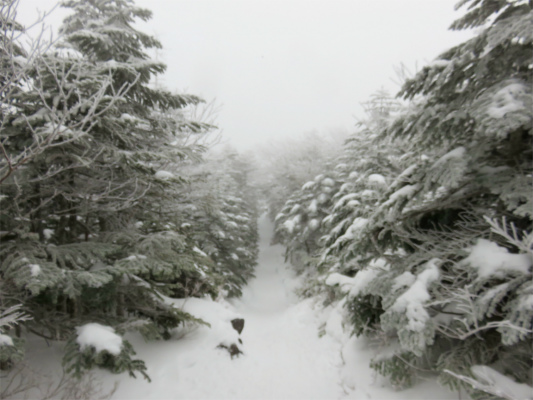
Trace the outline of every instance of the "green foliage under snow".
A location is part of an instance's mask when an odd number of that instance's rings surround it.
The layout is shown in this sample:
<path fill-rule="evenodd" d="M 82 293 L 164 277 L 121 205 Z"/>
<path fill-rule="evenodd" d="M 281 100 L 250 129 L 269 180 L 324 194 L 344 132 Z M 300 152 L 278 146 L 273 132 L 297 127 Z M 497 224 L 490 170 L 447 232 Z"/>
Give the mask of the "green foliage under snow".
<path fill-rule="evenodd" d="M 0 345 L 1 367 L 9 366 L 22 358 L 23 341 L 12 337 L 23 329 L 51 340 L 68 340 L 65 362 L 68 370 L 78 375 L 92 366 L 106 367 L 115 372 L 138 371 L 146 376 L 143 361 L 132 359 L 134 349 L 125 340 L 120 354 L 101 353 L 90 347 L 82 349 L 76 343 L 76 328 L 91 323 L 100 323 L 122 333 L 137 329 L 146 339 L 170 339 L 174 328 L 185 322 L 204 323 L 169 304 L 164 297 L 217 296 L 240 295 L 240 289 L 253 274 L 257 250 L 255 198 L 249 193 L 246 165 L 237 155 L 208 162 L 206 140 L 215 127 L 208 123 L 188 118 L 189 110 L 203 101 L 194 95 L 176 94 L 151 86 L 151 78 L 165 71 L 165 64 L 150 59 L 148 50 L 162 47 L 156 39 L 134 28 L 134 22 L 151 18 L 150 11 L 136 7 L 131 0 L 99 0 L 90 2 L 74 0 L 62 2 L 71 12 L 62 25 L 60 42 L 47 50 L 26 48 L 23 28 L 15 22 L 16 3 L 10 0 L 1 5 L 2 37 L 2 89 L 0 179 L 0 310 L 14 317 L 0 325 L 0 333 L 11 342 Z M 216 190 L 209 188 L 215 181 L 220 185 Z M 6 312 L 18 306 L 15 314 Z"/>
<path fill-rule="evenodd" d="M 530 384 L 532 367 L 533 292 L 532 277 L 533 256 L 532 119 L 532 80 L 533 38 L 530 28 L 533 16 L 531 5 L 523 2 L 462 1 L 470 6 L 465 16 L 453 24 L 454 28 L 485 25 L 475 37 L 445 52 L 405 83 L 399 95 L 407 101 L 396 103 L 381 92 L 369 102 L 369 117 L 348 140 L 336 166 L 330 168 L 291 195 L 276 217 L 276 237 L 285 244 L 292 261 L 306 259 L 304 270 L 309 277 L 308 294 L 328 292 L 328 302 L 343 299 L 355 333 L 383 340 L 388 350 L 373 361 L 372 366 L 399 387 L 411 385 L 420 369 L 438 372 L 440 381 L 455 389 L 463 386 L 474 398 L 488 398 L 500 392 L 489 384 L 474 384 L 479 366 L 485 366 L 517 382 Z M 326 176 L 334 183 L 325 194 L 321 182 Z M 315 204 L 325 204 L 315 211 Z"/>

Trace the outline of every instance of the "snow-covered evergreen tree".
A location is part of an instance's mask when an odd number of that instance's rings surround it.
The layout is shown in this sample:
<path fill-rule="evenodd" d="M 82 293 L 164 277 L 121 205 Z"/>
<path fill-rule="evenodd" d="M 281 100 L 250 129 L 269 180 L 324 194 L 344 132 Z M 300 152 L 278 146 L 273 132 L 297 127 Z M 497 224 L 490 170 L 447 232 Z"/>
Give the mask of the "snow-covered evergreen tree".
<path fill-rule="evenodd" d="M 373 137 L 375 149 L 368 150 L 363 141 L 356 144 L 346 181 L 341 186 L 329 215 L 322 220 L 326 230 L 321 266 L 331 266 L 323 281 L 343 293 L 355 333 L 387 339 L 387 353 L 376 358 L 371 365 L 399 386 L 411 384 L 418 367 L 438 371 L 442 381 L 452 387 L 463 386 L 474 396 L 487 396 L 479 392 L 485 385 L 464 384 L 478 378 L 476 372 L 482 365 L 521 383 L 531 383 L 533 292 L 531 269 L 533 265 L 532 218 L 533 203 L 532 172 L 532 109 L 531 74 L 533 50 L 531 27 L 533 12 L 530 2 L 465 1 L 459 3 L 469 7 L 464 17 L 454 23 L 453 28 L 481 27 L 475 37 L 447 51 L 405 83 L 400 94 L 409 102 L 387 121 L 368 125 L 367 137 Z M 361 161 L 376 157 L 382 148 L 384 152 L 376 167 Z"/>
<path fill-rule="evenodd" d="M 259 167 L 256 173 L 256 179 L 261 182 L 261 186 L 267 188 L 262 194 L 269 210 L 269 216 L 274 219 L 291 195 L 316 176 L 321 174 L 333 157 L 335 157 L 340 149 L 345 136 L 341 131 L 336 135 L 333 131 L 328 135 L 321 135 L 316 132 L 310 132 L 299 138 L 279 140 L 261 148 L 257 153 Z"/>
<path fill-rule="evenodd" d="M 23 153 L 32 142 L 40 149 L 24 160 L 24 167 L 10 168 L 11 157 L 2 160 L 9 172 L 2 184 L 1 232 L 0 256 L 3 309 L 22 302 L 24 312 L 32 318 L 23 324 L 29 331 L 50 339 L 70 340 L 65 361 L 68 370 L 77 372 L 95 365 L 107 366 L 114 371 L 145 371 L 144 363 L 131 358 L 134 352 L 129 343 L 122 339 L 121 352 L 100 354 L 96 348 L 84 348 L 76 338 L 76 327 L 99 323 L 118 336 L 131 329 L 139 330 L 147 339 L 169 338 L 172 329 L 185 321 L 202 322 L 165 302 L 164 295 L 182 297 L 209 294 L 216 296 L 223 285 L 239 288 L 251 274 L 255 260 L 255 217 L 251 198 L 246 204 L 250 222 L 239 234 L 248 240 L 225 245 L 233 266 L 228 264 L 228 259 L 220 260 L 222 271 L 231 271 L 232 278 L 214 271 L 218 260 L 199 249 L 199 240 L 191 234 L 190 221 L 180 215 L 192 183 L 186 167 L 201 161 L 205 147 L 198 141 L 189 139 L 192 135 L 203 136 L 213 127 L 208 123 L 188 120 L 184 107 L 198 104 L 201 100 L 195 96 L 176 94 L 150 86 L 151 78 L 165 70 L 164 64 L 150 59 L 146 51 L 160 45 L 157 40 L 135 29 L 135 19 L 150 19 L 150 11 L 136 7 L 131 0 L 72 1 L 62 3 L 73 12 L 63 23 L 61 44 L 30 65 L 24 75 L 31 84 L 23 84 L 3 118 L 2 143 L 6 155 Z M 227 215 L 243 205 L 227 196 L 213 201 L 214 207 L 225 208 Z M 239 250 L 243 266 L 231 258 Z M 226 190 L 244 190 L 244 182 Z M 207 225 L 214 224 L 215 216 L 207 215 Z"/>
<path fill-rule="evenodd" d="M 242 288 L 249 278 L 253 277 L 253 270 L 256 264 L 258 235 L 256 221 L 257 217 L 256 196 L 248 180 L 249 162 L 229 148 L 219 153 L 213 153 L 206 156 L 206 162 L 191 167 L 190 191 L 187 197 L 187 204 L 182 215 L 187 215 L 188 220 L 187 227 L 189 236 L 196 242 L 197 252 L 207 255 L 212 263 L 204 270 L 216 288 L 216 296 L 240 296 Z"/>

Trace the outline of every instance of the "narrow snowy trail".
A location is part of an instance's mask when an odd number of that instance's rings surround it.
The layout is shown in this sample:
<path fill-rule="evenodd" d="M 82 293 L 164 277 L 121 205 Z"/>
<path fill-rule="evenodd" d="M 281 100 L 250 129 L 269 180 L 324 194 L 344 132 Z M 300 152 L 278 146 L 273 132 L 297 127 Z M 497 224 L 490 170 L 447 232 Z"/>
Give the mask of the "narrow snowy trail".
<path fill-rule="evenodd" d="M 175 398 L 198 399 L 334 399 L 343 397 L 339 381 L 338 365 L 341 361 L 337 343 L 330 338 L 319 339 L 315 317 L 309 307 L 302 307 L 293 293 L 295 282 L 289 270 L 284 264 L 282 246 L 269 246 L 273 226 L 264 215 L 259 221 L 260 237 L 260 253 L 255 277 L 243 291 L 242 298 L 231 301 L 232 311 L 245 320 L 244 330 L 241 335 L 243 355 L 230 359 L 229 354 L 222 350 L 216 352 L 217 357 L 207 356 L 187 371 L 182 369 L 182 381 L 176 385 L 181 395 Z"/>
<path fill-rule="evenodd" d="M 283 260 L 283 247 L 269 244 L 273 226 L 264 215 L 259 221 L 260 237 L 260 253 L 256 276 L 244 289 L 242 299 L 215 302 L 208 299 L 168 300 L 212 325 L 184 327 L 169 341 L 145 343 L 138 334 L 130 334 L 128 338 L 136 350 L 139 358 L 145 360 L 152 382 L 148 383 L 140 377 L 132 379 L 123 374 L 118 377 L 102 371 L 97 371 L 97 377 L 104 382 L 104 389 L 109 390 L 116 381 L 118 388 L 111 399 L 187 399 L 216 400 L 220 399 L 305 400 L 319 399 L 324 400 L 346 399 L 373 400 L 456 399 L 454 395 L 441 388 L 433 381 L 422 382 L 414 388 L 395 393 L 385 379 L 378 379 L 368 365 L 374 353 L 365 341 L 352 337 L 342 329 L 341 305 L 321 310 L 313 299 L 300 300 L 293 292 L 300 282 Z M 232 359 L 227 351 L 217 347 L 221 343 L 227 344 L 238 343 L 239 338 L 244 342 L 240 346 L 244 354 Z M 233 318 L 245 318 L 244 329 L 240 336 L 230 325 Z M 319 326 L 325 334 L 319 338 Z"/>
<path fill-rule="evenodd" d="M 145 361 L 152 382 L 148 383 L 140 377 L 132 379 L 123 374 L 118 376 L 102 371 L 96 371 L 97 378 L 104 382 L 103 389 L 108 390 L 118 383 L 118 388 L 111 399 L 200 399 L 204 400 L 225 399 L 301 400 L 345 398 L 340 382 L 339 367 L 342 362 L 339 350 L 339 343 L 329 336 L 319 338 L 318 333 L 319 322 L 310 302 L 301 302 L 293 292 L 297 282 L 289 268 L 284 264 L 282 247 L 269 245 L 273 226 L 264 215 L 259 221 L 260 237 L 260 253 L 256 276 L 244 289 L 242 298 L 229 301 L 214 302 L 208 299 L 169 300 L 185 310 L 209 323 L 210 327 L 202 326 L 186 327 L 176 333 L 170 341 L 146 342 L 137 334 L 129 334 L 127 338 L 137 351 L 137 357 Z M 218 344 L 238 343 L 239 337 L 244 343 L 240 346 L 244 354 L 232 359 L 226 350 L 217 348 Z M 230 326 L 233 318 L 245 318 L 244 329 L 240 335 Z"/>
<path fill-rule="evenodd" d="M 293 291 L 301 282 L 283 261 L 282 246 L 270 246 L 272 225 L 264 215 L 259 221 L 260 237 L 260 253 L 256 276 L 244 289 L 242 298 L 230 301 L 193 298 L 168 301 L 209 323 L 210 327 L 202 325 L 187 325 L 177 330 L 169 341 L 145 342 L 138 333 L 128 333 L 126 337 L 138 352 L 136 357 L 145 361 L 151 384 L 139 376 L 134 380 L 126 374 L 114 375 L 104 370 L 93 370 L 94 382 L 101 383 L 102 395 L 118 385 L 111 398 L 128 400 L 187 399 L 216 400 L 220 399 L 305 400 L 319 399 L 324 400 L 346 399 L 371 400 L 458 399 L 457 395 L 439 387 L 433 379 L 420 382 L 413 388 L 398 392 L 394 391 L 384 378 L 378 377 L 369 367 L 370 360 L 376 355 L 374 346 L 364 339 L 352 337 L 342 327 L 342 303 L 322 308 L 316 299 L 299 299 Z M 46 379 L 57 380 L 61 369 L 60 362 L 63 351 L 61 343 L 45 344 L 40 337 L 30 336 L 29 341 L 28 361 Z M 227 346 L 238 342 L 240 338 L 244 342 L 240 346 L 244 354 L 232 359 L 227 350 L 217 347 L 222 343 Z M 231 327 L 231 320 L 235 318 L 245 318 L 244 330 L 240 335 Z M 43 398 L 34 393 L 19 398 Z M 319 337 L 319 327 L 323 335 Z"/>
<path fill-rule="evenodd" d="M 308 307 L 302 306 L 294 293 L 294 278 L 283 261 L 283 249 L 280 245 L 269 246 L 273 227 L 264 215 L 259 221 L 260 237 L 260 252 L 256 276 L 244 290 L 242 298 L 233 302 L 237 312 L 246 320 L 243 334 L 245 357 L 238 361 L 245 369 L 239 372 L 244 374 L 241 378 L 253 383 L 242 394 L 242 398 L 267 399 L 333 399 L 342 396 L 339 373 L 337 368 L 341 362 L 337 344 L 329 338 L 319 338 L 317 322 Z"/>

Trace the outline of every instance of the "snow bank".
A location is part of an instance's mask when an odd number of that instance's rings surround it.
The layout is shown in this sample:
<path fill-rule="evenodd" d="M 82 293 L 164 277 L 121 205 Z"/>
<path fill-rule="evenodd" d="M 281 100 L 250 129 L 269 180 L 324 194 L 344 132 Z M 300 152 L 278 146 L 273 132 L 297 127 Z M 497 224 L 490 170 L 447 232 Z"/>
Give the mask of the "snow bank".
<path fill-rule="evenodd" d="M 122 338 L 116 334 L 113 328 L 96 323 L 89 323 L 77 328 L 76 328 L 78 336 L 76 340 L 82 351 L 87 347 L 94 347 L 97 353 L 105 350 L 106 351 L 114 355 L 120 354 L 122 346 Z"/>
<path fill-rule="evenodd" d="M 490 276 L 501 277 L 505 276 L 509 272 L 526 274 L 533 264 L 533 260 L 530 254 L 515 254 L 509 253 L 508 249 L 502 247 L 495 243 L 485 239 L 479 239 L 472 248 L 468 257 L 463 262 L 468 264 L 472 267 L 476 269 L 480 278 L 485 278 Z"/>

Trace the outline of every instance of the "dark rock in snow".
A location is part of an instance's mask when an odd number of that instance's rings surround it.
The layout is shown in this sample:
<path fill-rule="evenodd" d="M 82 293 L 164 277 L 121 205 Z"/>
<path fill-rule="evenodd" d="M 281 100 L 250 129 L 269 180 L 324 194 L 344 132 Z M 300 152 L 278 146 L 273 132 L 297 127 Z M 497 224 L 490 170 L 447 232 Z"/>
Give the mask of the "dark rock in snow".
<path fill-rule="evenodd" d="M 233 343 L 229 347 L 221 343 L 221 344 L 218 345 L 217 348 L 222 348 L 226 349 L 229 353 L 232 359 L 236 356 L 238 356 L 243 353 L 238 347 L 237 345 Z"/>
<path fill-rule="evenodd" d="M 235 329 L 240 335 L 244 327 L 244 324 L 245 320 L 240 318 L 236 318 L 238 319 L 233 319 L 231 322 L 234 329 Z"/>

